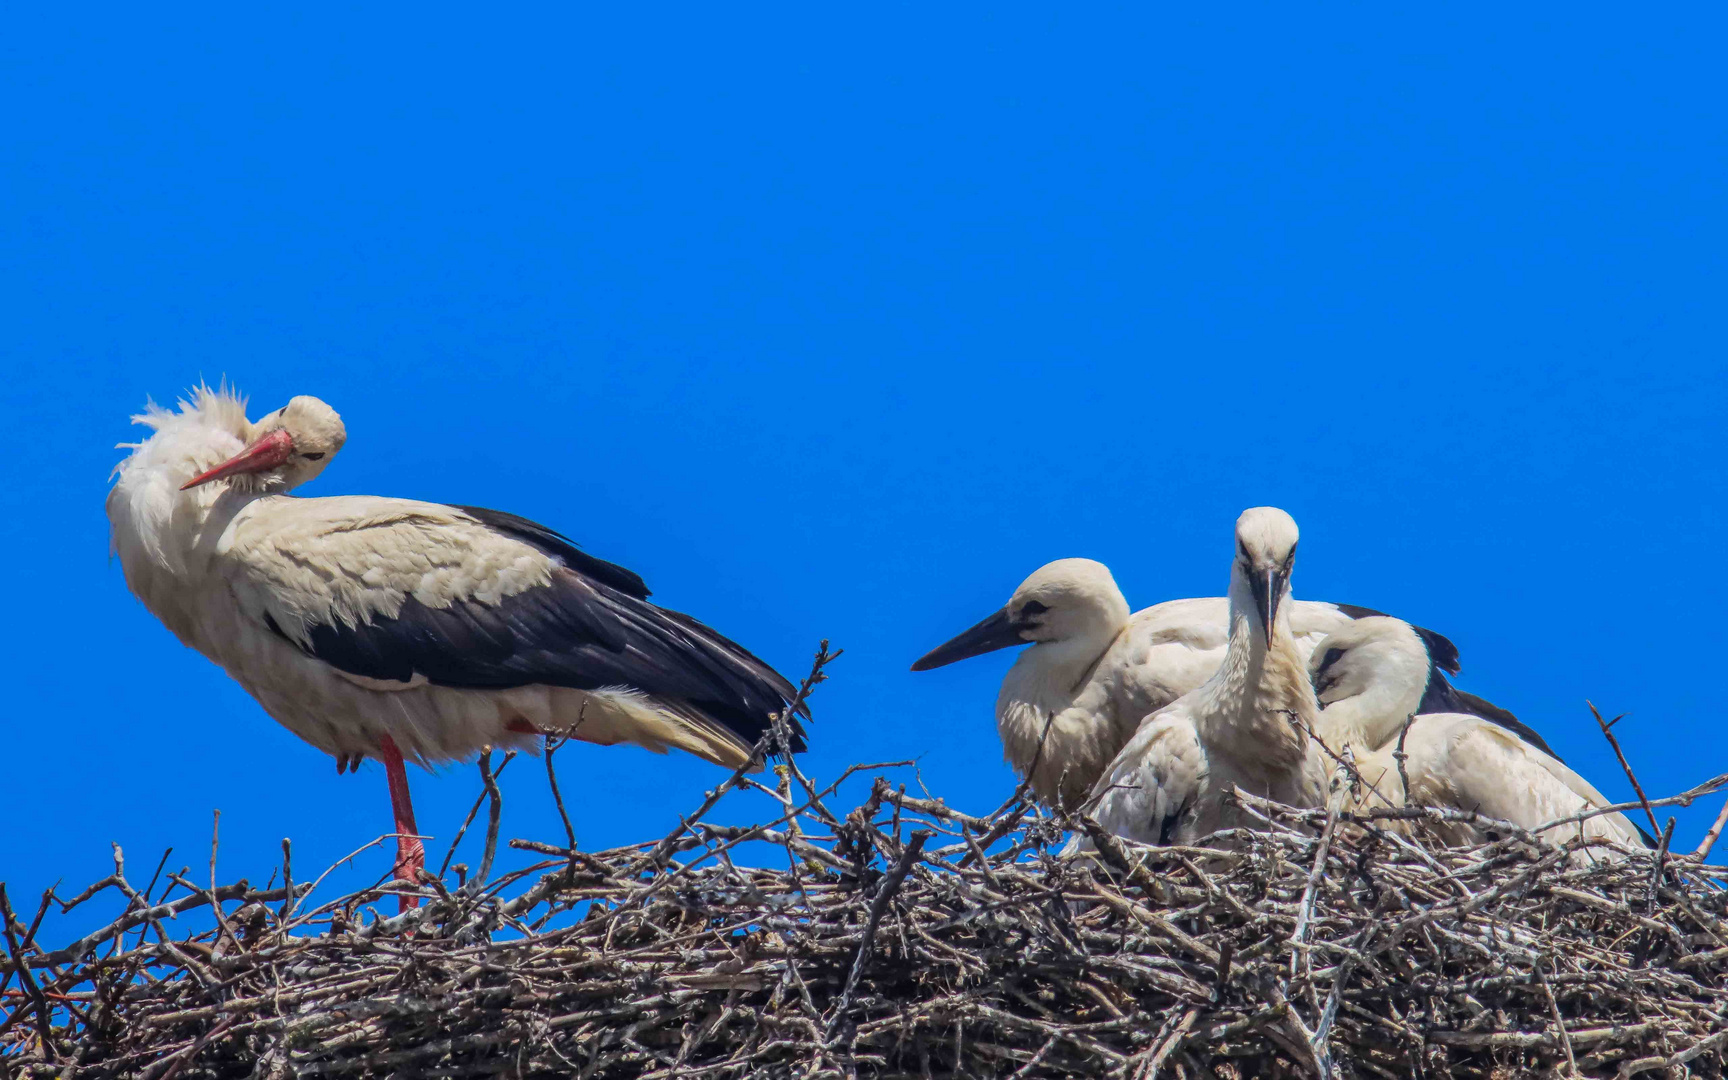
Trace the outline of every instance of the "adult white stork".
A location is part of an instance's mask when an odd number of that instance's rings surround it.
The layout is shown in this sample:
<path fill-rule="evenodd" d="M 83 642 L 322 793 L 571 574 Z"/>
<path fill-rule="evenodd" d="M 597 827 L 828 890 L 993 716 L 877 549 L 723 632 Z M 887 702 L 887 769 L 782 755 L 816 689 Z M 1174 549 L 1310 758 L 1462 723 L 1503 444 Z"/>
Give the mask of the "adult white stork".
<path fill-rule="evenodd" d="M 237 394 L 201 387 L 174 412 L 152 405 L 134 420 L 154 430 L 120 465 L 106 507 L 128 587 L 181 641 L 218 663 L 288 729 L 336 758 L 339 772 L 370 756 L 385 764 L 398 836 L 396 877 L 415 882 L 423 861 L 404 770 L 405 759 L 425 764 L 468 756 L 486 747 L 529 744 L 539 733 L 564 733 L 599 744 L 631 743 L 662 752 L 673 746 L 725 766 L 741 766 L 794 693 L 790 683 L 748 651 L 688 616 L 655 606 L 637 574 L 584 553 L 558 532 L 513 515 L 477 508 L 368 496 L 296 498 L 287 493 L 318 475 L 345 443 L 345 425 L 328 404 L 305 395 L 252 424 Z M 793 751 L 803 749 L 803 728 L 792 718 Z"/>
<path fill-rule="evenodd" d="M 1227 797 L 1234 787 L 1290 805 L 1311 806 L 1323 803 L 1326 774 L 1311 751 L 1309 735 L 1320 711 L 1305 666 L 1306 658 L 1292 631 L 1291 578 L 1299 533 L 1293 518 L 1278 508 L 1260 507 L 1244 511 L 1237 521 L 1228 600 L 1229 631 L 1222 661 L 1203 684 L 1147 718 L 1098 780 L 1085 807 L 1105 830 L 1151 844 L 1185 843 L 1246 822 Z"/>
<path fill-rule="evenodd" d="M 1430 658 L 1421 638 L 1401 619 L 1363 618 L 1330 636 L 1316 648 L 1310 662 L 1312 679 L 1323 708 L 1315 733 L 1336 755 L 1350 749 L 1364 785 L 1356 800 L 1361 807 L 1420 805 L 1471 811 L 1530 830 L 1610 803 L 1600 792 L 1554 755 L 1540 736 L 1506 712 L 1490 705 L 1490 716 L 1468 707 L 1482 699 L 1456 700 L 1432 690 Z M 1642 843 L 1638 830 L 1621 814 L 1615 813 L 1548 830 L 1545 838 L 1557 843 L 1576 837 L 1633 847 Z M 1436 830 L 1453 843 L 1482 840 L 1481 831 L 1467 824 L 1446 824 Z M 1403 734 L 1406 758 L 1402 774 L 1393 755 Z"/>
<path fill-rule="evenodd" d="M 1044 803 L 1077 807 L 1147 716 L 1203 684 L 1224 658 L 1231 627 L 1230 602 L 1224 597 L 1171 600 L 1132 614 L 1108 567 L 1094 560 L 1073 558 L 1048 563 L 1021 583 L 1003 608 L 916 661 L 911 670 L 924 671 L 995 650 L 1028 644 L 1004 678 L 995 708 L 1006 759 Z M 1368 608 L 1314 601 L 1292 601 L 1285 605 L 1292 637 L 1304 663 L 1316 643 L 1355 619 L 1380 613 Z M 1436 664 L 1455 673 L 1458 669 L 1457 649 L 1443 636 L 1423 630 L 1433 645 Z"/>

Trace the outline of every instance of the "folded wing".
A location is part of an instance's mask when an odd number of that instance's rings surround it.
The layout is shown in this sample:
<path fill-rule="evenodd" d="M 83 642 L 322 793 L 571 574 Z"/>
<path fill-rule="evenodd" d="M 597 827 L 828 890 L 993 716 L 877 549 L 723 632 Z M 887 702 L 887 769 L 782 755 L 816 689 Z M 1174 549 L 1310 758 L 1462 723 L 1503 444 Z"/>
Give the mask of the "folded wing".
<path fill-rule="evenodd" d="M 308 654 L 349 675 L 390 684 L 499 689 L 534 685 L 629 692 L 692 722 L 712 727 L 747 746 L 754 745 L 794 693 L 787 680 L 738 644 L 687 615 L 653 605 L 642 579 L 628 570 L 588 555 L 559 533 L 523 518 L 485 509 L 366 497 L 287 501 L 294 513 L 274 513 L 261 501 L 235 527 L 223 564 L 244 609 Z M 793 718 L 794 751 L 804 749 L 804 731 Z"/>

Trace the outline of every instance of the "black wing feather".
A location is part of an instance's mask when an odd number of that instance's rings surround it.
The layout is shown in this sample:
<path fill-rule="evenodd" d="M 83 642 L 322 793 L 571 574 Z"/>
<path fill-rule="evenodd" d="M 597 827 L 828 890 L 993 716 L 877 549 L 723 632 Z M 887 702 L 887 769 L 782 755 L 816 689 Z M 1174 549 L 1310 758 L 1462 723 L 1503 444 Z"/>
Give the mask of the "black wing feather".
<path fill-rule="evenodd" d="M 1385 617 L 1387 613 L 1374 609 L 1356 605 L 1334 603 L 1334 607 L 1351 619 L 1359 619 L 1369 617 Z"/>
<path fill-rule="evenodd" d="M 537 684 L 588 690 L 623 686 L 654 697 L 674 700 L 717 722 L 753 746 L 795 693 L 790 683 L 749 651 L 689 616 L 647 602 L 648 588 L 634 572 L 585 554 L 557 532 L 516 515 L 469 507 L 454 507 L 489 528 L 534 547 L 558 562 L 548 585 L 527 589 L 494 604 L 466 600 L 434 609 L 408 596 L 395 618 L 376 617 L 360 625 L 320 624 L 310 627 L 305 651 L 343 671 L 368 678 L 406 682 L 418 674 L 439 687 L 498 689 Z M 793 719 L 794 750 L 805 750 L 804 729 Z"/>
<path fill-rule="evenodd" d="M 451 504 L 452 508 L 461 511 L 495 531 L 525 542 L 547 554 L 561 559 L 568 567 L 637 599 L 647 599 L 651 594 L 643 578 L 626 568 L 587 554 L 572 540 L 550 528 L 514 514 L 484 508 Z"/>
<path fill-rule="evenodd" d="M 1427 648 L 1432 664 L 1441 671 L 1455 675 L 1461 672 L 1460 656 L 1458 648 L 1451 640 L 1438 633 L 1413 624 L 1412 627 L 1423 640 Z"/>

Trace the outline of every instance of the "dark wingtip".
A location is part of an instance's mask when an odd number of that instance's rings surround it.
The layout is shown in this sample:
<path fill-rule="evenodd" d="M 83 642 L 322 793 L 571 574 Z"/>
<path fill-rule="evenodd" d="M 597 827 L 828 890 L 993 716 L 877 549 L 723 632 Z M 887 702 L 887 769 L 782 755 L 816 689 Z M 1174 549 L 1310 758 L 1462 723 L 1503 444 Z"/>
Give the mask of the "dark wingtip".
<path fill-rule="evenodd" d="M 1454 712 L 1480 717 L 1512 733 L 1562 764 L 1563 760 L 1540 734 L 1509 711 L 1479 696 L 1453 687 L 1438 671 L 1431 673 L 1429 686 L 1418 709 L 1418 713 L 1439 712 Z"/>
<path fill-rule="evenodd" d="M 779 699 L 782 710 L 794 699 L 797 690 L 789 680 L 742 646 L 687 614 L 649 604 L 650 609 L 677 625 L 695 641 L 707 645 L 707 660 L 725 682 L 732 683 L 742 696 L 731 700 L 690 701 L 690 705 L 746 740 L 755 740 L 771 725 L 772 709 L 763 709 L 763 699 Z M 636 601 L 647 602 L 651 593 L 643 579 L 631 570 L 586 553 L 562 533 L 519 515 L 487 508 L 452 504 L 452 508 L 466 514 L 489 528 L 526 543 L 562 561 L 566 569 Z M 790 748 L 795 754 L 807 750 L 806 733 L 798 718 L 811 719 L 807 705 L 799 703 L 790 720 Z"/>
<path fill-rule="evenodd" d="M 1412 628 L 1422 638 L 1434 665 L 1449 674 L 1456 675 L 1461 672 L 1460 654 L 1456 645 L 1448 638 L 1434 631 L 1412 624 Z"/>
<path fill-rule="evenodd" d="M 1455 675 L 1461 672 L 1460 655 L 1457 646 L 1447 637 L 1429 629 L 1411 624 L 1412 628 L 1423 640 L 1433 663 L 1443 671 Z M 1334 603 L 1334 607 L 1343 614 L 1353 619 L 1386 616 L 1387 613 L 1375 609 L 1357 605 Z"/>
<path fill-rule="evenodd" d="M 788 734 L 788 748 L 791 754 L 803 753 L 808 751 L 807 731 L 797 717 L 809 718 L 808 710 L 801 704 L 792 717 L 787 720 Z M 781 756 L 778 740 L 770 738 L 768 745 L 770 758 Z M 771 735 L 773 730 L 773 723 L 771 719 L 757 739 Z"/>

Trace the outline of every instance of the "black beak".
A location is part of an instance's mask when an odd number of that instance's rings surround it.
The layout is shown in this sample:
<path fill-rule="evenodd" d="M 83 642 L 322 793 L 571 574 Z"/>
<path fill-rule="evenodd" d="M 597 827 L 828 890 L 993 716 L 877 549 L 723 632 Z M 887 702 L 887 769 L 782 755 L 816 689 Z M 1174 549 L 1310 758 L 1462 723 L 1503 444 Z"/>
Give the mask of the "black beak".
<path fill-rule="evenodd" d="M 1287 571 L 1273 569 L 1260 574 L 1251 574 L 1249 580 L 1256 609 L 1261 616 L 1267 643 L 1271 639 L 1276 613 L 1289 575 Z"/>
<path fill-rule="evenodd" d="M 911 666 L 912 671 L 925 671 L 989 652 L 1029 643 L 1020 634 L 1020 628 L 1012 621 L 1005 607 L 923 656 Z"/>

